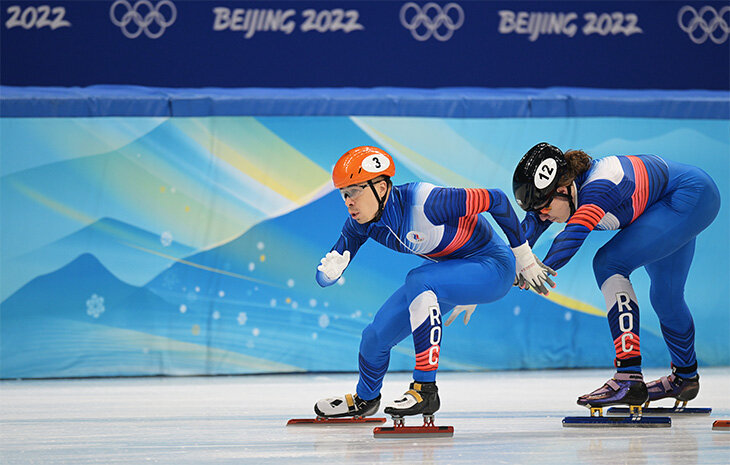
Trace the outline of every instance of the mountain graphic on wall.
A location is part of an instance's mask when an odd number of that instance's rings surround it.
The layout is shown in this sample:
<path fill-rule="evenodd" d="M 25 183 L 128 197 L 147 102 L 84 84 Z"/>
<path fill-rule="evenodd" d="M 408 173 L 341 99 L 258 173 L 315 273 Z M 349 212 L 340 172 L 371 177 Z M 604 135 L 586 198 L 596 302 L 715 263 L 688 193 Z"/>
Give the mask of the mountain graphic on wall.
<path fill-rule="evenodd" d="M 68 263 L 84 253 L 92 254 L 121 280 L 129 284 L 140 286 L 144 284 L 166 267 L 176 258 L 180 258 L 190 255 L 195 249 L 177 241 L 169 233 L 156 234 L 112 218 L 103 218 L 86 227 L 33 251 L 9 260 L 4 264 L 4 268 L 16 270 L 12 275 L 3 277 L 3 295 L 7 296 L 19 288 L 33 277 L 43 275 Z"/>
<path fill-rule="evenodd" d="M 184 313 L 145 288 L 128 285 L 113 275 L 92 254 L 83 254 L 62 268 L 33 280 L 0 304 L 0 377 L 41 377 L 184 374 L 248 373 L 273 370 L 283 371 L 298 371 L 297 367 L 259 359 L 210 346 L 212 327 L 209 315 L 196 315 L 194 311 Z"/>
<path fill-rule="evenodd" d="M 343 208 L 335 191 L 293 212 L 260 223 L 230 242 L 179 260 L 143 287 L 128 285 L 109 272 L 92 254 L 82 254 L 62 268 L 32 280 L 0 305 L 2 340 L 1 377 L 19 376 L 31 369 L 49 376 L 83 376 L 113 374 L 195 374 L 356 370 L 360 335 L 380 306 L 403 282 L 408 271 L 423 262 L 419 257 L 396 253 L 370 241 L 363 246 L 345 273 L 343 283 L 320 289 L 314 280 L 315 267 L 337 238 L 346 215 L 331 214 Z M 613 347 L 605 318 L 578 312 L 544 300 L 540 296 L 514 288 L 501 300 L 479 306 L 467 327 L 459 320 L 444 330 L 440 369 L 476 370 L 543 367 L 610 366 L 613 359 Z M 392 350 L 390 369 L 410 371 L 415 363 L 410 336 Z M 642 335 L 642 351 L 648 360 L 668 360 L 662 339 L 646 331 Z"/>

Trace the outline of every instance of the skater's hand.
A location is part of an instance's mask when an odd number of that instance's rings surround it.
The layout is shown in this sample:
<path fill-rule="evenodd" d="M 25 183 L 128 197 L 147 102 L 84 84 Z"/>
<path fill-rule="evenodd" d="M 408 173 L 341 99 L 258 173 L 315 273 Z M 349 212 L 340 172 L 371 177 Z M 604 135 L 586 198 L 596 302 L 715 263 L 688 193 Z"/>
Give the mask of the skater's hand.
<path fill-rule="evenodd" d="M 533 254 L 535 260 L 540 267 L 547 272 L 548 275 L 545 277 L 545 281 L 553 288 L 557 286 L 549 276 L 557 276 L 557 272 L 548 266 L 543 264 L 536 255 Z M 515 277 L 513 285 L 525 290 L 529 290 L 530 286 L 522 274 Z"/>
<path fill-rule="evenodd" d="M 459 314 L 464 313 L 464 325 L 467 325 L 473 312 L 474 312 L 476 308 L 476 304 L 471 305 L 461 305 L 454 307 L 454 308 L 448 318 L 445 322 L 445 326 L 449 326 L 457 317 Z"/>
<path fill-rule="evenodd" d="M 542 263 L 537 256 L 533 254 L 534 258 L 537 263 L 543 270 L 547 272 L 547 276 L 545 277 L 545 281 L 553 288 L 557 287 L 556 286 L 555 282 L 549 277 L 552 276 L 557 276 L 557 272 L 550 267 Z"/>
<path fill-rule="evenodd" d="M 320 271 L 330 280 L 334 281 L 340 277 L 349 263 L 350 259 L 350 250 L 345 250 L 343 254 L 341 254 L 335 250 L 327 253 L 324 258 L 321 259 L 321 264 L 316 268 Z"/>
<path fill-rule="evenodd" d="M 549 275 L 555 276 L 557 272 L 542 264 L 532 252 L 528 242 L 525 243 L 512 249 L 516 259 L 517 283 L 520 288 L 525 289 L 531 288 L 540 294 L 548 295 L 550 293 L 544 283 L 547 282 L 551 287 L 555 286 L 554 282 L 549 278 Z"/>

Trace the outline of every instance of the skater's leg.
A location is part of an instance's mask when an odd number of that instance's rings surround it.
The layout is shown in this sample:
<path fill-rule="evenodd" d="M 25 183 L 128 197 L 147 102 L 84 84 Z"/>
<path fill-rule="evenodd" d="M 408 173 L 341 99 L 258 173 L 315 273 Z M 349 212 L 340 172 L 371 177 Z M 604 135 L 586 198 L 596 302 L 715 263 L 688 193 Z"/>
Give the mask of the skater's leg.
<path fill-rule="evenodd" d="M 594 260 L 594 270 L 598 284 L 604 294 L 608 311 L 608 318 L 616 350 L 617 377 L 632 376 L 632 371 L 640 376 L 641 364 L 639 337 L 639 312 L 634 292 L 628 279 L 632 271 L 641 266 L 656 270 L 651 265 L 677 253 L 677 264 L 664 263 L 669 266 L 676 266 L 679 273 L 686 277 L 684 269 L 688 267 L 691 256 L 689 242 L 712 222 L 719 209 L 719 196 L 717 188 L 709 177 L 699 170 L 692 168 L 676 178 L 676 188 L 661 200 L 648 209 L 630 225 L 617 234 L 599 250 Z M 677 323 L 680 332 L 685 331 L 677 339 L 687 338 L 689 332 L 688 319 L 677 312 L 684 325 Z M 605 395 L 591 396 L 603 388 L 580 398 L 579 403 L 586 406 L 591 398 L 595 399 Z M 653 287 L 656 279 L 652 278 Z"/>
<path fill-rule="evenodd" d="M 387 370 L 390 358 L 390 350 L 411 333 L 408 304 L 404 285 L 386 301 L 376 314 L 373 320 L 362 332 L 359 355 L 359 379 L 356 391 L 359 397 L 366 399 L 372 399 L 378 396 L 382 387 L 383 379 Z"/>
<path fill-rule="evenodd" d="M 380 402 L 380 391 L 383 379 L 388 367 L 391 348 L 410 334 L 409 317 L 404 287 L 401 287 L 384 303 L 375 316 L 372 323 L 363 330 L 359 354 L 359 379 L 356 390 L 356 394 L 322 399 L 316 403 L 314 409 L 316 414 L 321 417 L 366 416 L 374 414 L 378 410 Z"/>
<path fill-rule="evenodd" d="M 647 384 L 650 401 L 666 398 L 673 398 L 679 401 L 689 401 L 697 396 L 699 389 L 699 377 L 697 373 L 697 363 L 694 345 L 695 330 L 692 316 L 684 298 L 684 289 L 689 269 L 694 253 L 696 239 L 693 239 L 683 247 L 669 256 L 645 267 L 651 279 L 650 299 L 659 319 L 663 337 L 671 355 L 672 373 Z"/>
<path fill-rule="evenodd" d="M 662 333 L 670 353 L 672 364 L 676 367 L 681 369 L 683 377 L 693 377 L 696 373 L 696 356 L 694 346 L 694 339 L 695 333 L 693 319 L 684 297 L 684 290 L 695 247 L 695 238 L 683 247 L 669 256 L 645 267 L 651 280 L 650 299 L 653 307 L 659 318 Z"/>
<path fill-rule="evenodd" d="M 486 303 L 499 299 L 509 291 L 514 277 L 514 258 L 508 249 L 495 248 L 495 253 L 488 257 L 476 257 L 468 259 L 459 259 L 424 265 L 409 272 L 405 285 L 417 363 L 413 375 L 415 381 L 422 383 L 435 382 L 442 334 L 442 310 L 449 311 L 456 304 Z"/>
<path fill-rule="evenodd" d="M 597 282 L 604 295 L 608 312 L 608 318 L 616 350 L 616 364 L 618 371 L 640 371 L 639 318 L 638 304 L 628 276 L 636 269 L 660 261 L 676 253 L 681 249 L 709 224 L 716 215 L 719 204 L 714 185 L 709 185 L 703 176 L 683 181 L 687 186 L 671 193 L 648 209 L 630 225 L 618 233 L 597 252 L 593 264 Z M 686 266 L 677 261 L 679 267 Z"/>

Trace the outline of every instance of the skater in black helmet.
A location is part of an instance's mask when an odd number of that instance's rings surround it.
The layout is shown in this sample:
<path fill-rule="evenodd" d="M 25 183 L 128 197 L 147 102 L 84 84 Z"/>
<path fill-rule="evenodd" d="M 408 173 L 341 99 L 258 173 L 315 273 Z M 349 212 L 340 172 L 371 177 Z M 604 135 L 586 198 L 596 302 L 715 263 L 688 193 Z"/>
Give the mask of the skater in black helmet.
<path fill-rule="evenodd" d="M 600 407 L 616 404 L 639 405 L 647 401 L 670 397 L 684 402 L 695 398 L 699 389 L 692 317 L 684 297 L 684 287 L 694 253 L 696 236 L 714 221 L 720 206 L 719 191 L 712 179 L 703 171 L 695 167 L 665 160 L 655 155 L 611 156 L 594 160 L 581 150 L 564 152 L 548 143 L 540 143 L 529 150 L 516 167 L 513 184 L 516 201 L 527 213 L 522 225 L 530 245 L 554 222 L 567 223 L 565 228 L 553 241 L 543 263 L 556 270 L 567 264 L 592 230 L 620 230 L 597 253 L 593 261 L 594 274 L 605 299 L 608 319 L 616 354 L 615 362 L 616 374 L 600 388 L 579 398 L 577 403 L 589 407 Z M 661 325 L 662 333 L 672 359 L 672 374 L 647 384 L 642 377 L 639 331 L 639 307 L 630 279 L 631 272 L 643 266 L 651 279 L 650 299 Z"/>

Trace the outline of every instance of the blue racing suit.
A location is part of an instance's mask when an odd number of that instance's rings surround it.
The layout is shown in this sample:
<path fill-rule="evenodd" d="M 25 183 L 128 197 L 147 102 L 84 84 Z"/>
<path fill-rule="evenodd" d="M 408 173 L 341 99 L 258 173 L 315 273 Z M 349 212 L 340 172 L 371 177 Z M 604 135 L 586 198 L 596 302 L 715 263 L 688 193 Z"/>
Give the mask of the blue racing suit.
<path fill-rule="evenodd" d="M 599 250 L 593 261 L 594 274 L 606 300 L 608 319 L 616 351 L 616 365 L 619 371 L 640 371 L 639 312 L 635 294 L 629 280 L 630 274 L 639 267 L 645 267 L 651 280 L 650 299 L 661 325 L 661 329 L 675 367 L 684 368 L 683 376 L 692 377 L 696 372 L 696 357 L 694 347 L 694 324 L 684 297 L 684 289 L 694 252 L 696 236 L 711 224 L 719 211 L 720 197 L 717 186 L 705 172 L 695 167 L 665 160 L 655 155 L 611 156 L 592 161 L 592 166 L 575 180 L 577 191 L 577 209 L 569 219 L 565 228 L 554 240 L 543 262 L 556 270 L 565 265 L 577 251 L 592 230 L 621 230 Z M 538 214 L 530 211 L 521 224 L 531 246 L 550 225 L 550 221 L 540 221 Z"/>
<path fill-rule="evenodd" d="M 386 301 L 363 332 L 359 352 L 359 380 L 356 394 L 367 401 L 378 396 L 388 367 L 391 348 L 412 333 L 417 361 L 412 377 L 418 382 L 434 382 L 437 371 L 442 330 L 441 317 L 457 305 L 487 303 L 501 298 L 508 292 L 515 278 L 515 259 L 513 253 L 480 213 L 488 211 L 504 232 L 513 248 L 527 241 L 506 194 L 497 189 L 442 188 L 426 183 L 411 183 L 392 187 L 379 220 L 361 225 L 351 218 L 346 220 L 339 238 L 332 249 L 340 253 L 349 250 L 352 259 L 368 237 L 393 250 L 423 257 L 428 262 L 409 272 L 403 285 Z M 316 278 L 319 285 L 326 286 L 336 283 L 318 269 Z"/>

